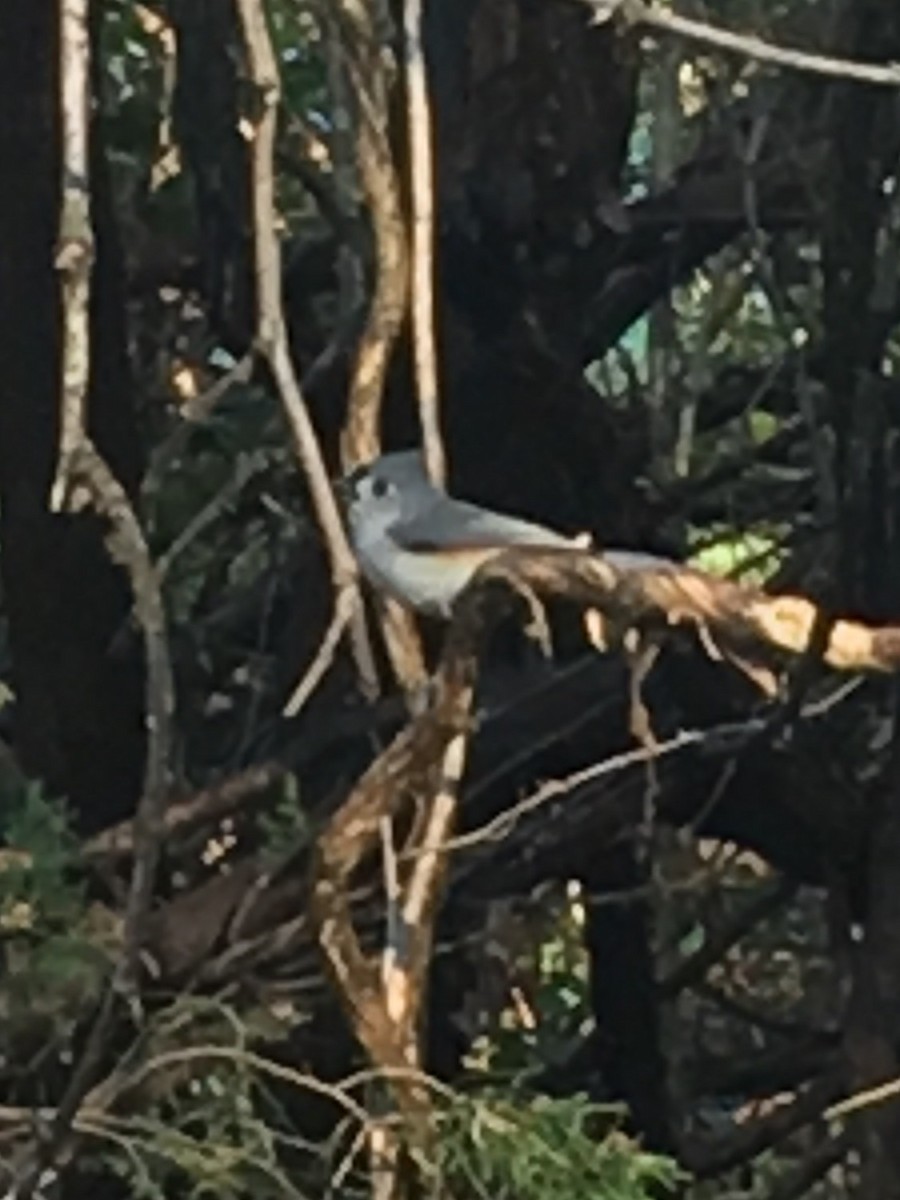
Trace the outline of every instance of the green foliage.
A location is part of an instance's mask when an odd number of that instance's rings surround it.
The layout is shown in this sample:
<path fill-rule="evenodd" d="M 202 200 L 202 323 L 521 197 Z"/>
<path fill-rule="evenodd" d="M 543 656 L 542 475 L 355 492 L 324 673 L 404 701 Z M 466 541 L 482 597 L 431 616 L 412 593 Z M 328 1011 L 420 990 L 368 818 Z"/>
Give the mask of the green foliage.
<path fill-rule="evenodd" d="M 2 835 L 6 850 L 0 875 L 0 922 L 4 929 L 27 928 L 37 931 L 53 927 L 68 920 L 81 903 L 81 889 L 73 875 L 78 843 L 70 828 L 64 805 L 45 796 L 39 784 L 27 781 L 4 797 L 4 818 Z"/>
<path fill-rule="evenodd" d="M 362 1079 L 351 1091 L 315 1080 L 269 1056 L 298 1017 L 275 1002 L 263 1022 L 217 1000 L 181 997 L 154 1019 L 137 1053 L 121 1064 L 120 1075 L 132 1100 L 123 1116 L 97 1115 L 96 1135 L 104 1141 L 104 1160 L 127 1183 L 132 1195 L 158 1200 L 176 1193 L 195 1198 L 274 1200 L 306 1194 L 345 1200 L 369 1191 L 365 1130 L 359 1123 Z M 435 1129 L 432 1157 L 420 1163 L 427 1193 L 460 1199 L 481 1197 L 499 1200 L 644 1200 L 674 1186 L 682 1177 L 671 1161 L 642 1151 L 618 1130 L 619 1111 L 575 1096 L 559 1100 L 527 1093 L 522 1087 L 475 1088 L 464 1094 L 435 1085 L 433 1092 Z M 326 1139 L 316 1142 L 299 1137 L 292 1129 L 291 1108 L 298 1100 L 303 1106 L 314 1095 L 320 1104 L 335 1104 L 337 1121 Z"/>
<path fill-rule="evenodd" d="M 527 954 L 514 965 L 513 976 L 528 992 L 523 1002 L 531 1012 L 532 1020 L 523 1023 L 522 1014 L 511 1006 L 501 1012 L 496 1026 L 479 1040 L 471 1059 L 472 1067 L 509 1077 L 518 1077 L 530 1070 L 540 1071 L 542 1067 L 558 1059 L 583 1033 L 582 1027 L 589 1009 L 587 994 L 588 969 L 582 932 L 583 910 L 580 899 L 568 897 L 552 912 L 545 909 L 536 943 L 529 938 Z"/>
<path fill-rule="evenodd" d="M 718 538 L 711 540 L 707 531 L 702 545 L 692 556 L 692 563 L 701 569 L 717 575 L 738 578 L 749 584 L 763 584 L 779 566 L 782 558 L 777 535 L 767 536 L 760 531 L 738 534 L 724 529 Z"/>
<path fill-rule="evenodd" d="M 460 1195 L 474 1195 L 492 1200 L 608 1200 L 636 1200 L 659 1195 L 659 1188 L 673 1189 L 683 1176 L 670 1160 L 643 1152 L 613 1127 L 614 1111 L 577 1095 L 563 1099 L 518 1095 L 508 1092 L 459 1097 L 441 1114 L 438 1173 L 448 1182 L 451 1195 L 457 1183 Z"/>
<path fill-rule="evenodd" d="M 156 1016 L 126 1077 L 140 1088 L 140 1102 L 126 1118 L 99 1119 L 106 1146 L 104 1162 L 127 1183 L 131 1194 L 148 1200 L 161 1200 L 173 1194 L 234 1200 L 250 1195 L 261 1200 L 301 1195 L 284 1164 L 285 1147 L 290 1153 L 291 1173 L 321 1183 L 327 1173 L 318 1146 L 302 1147 L 279 1131 L 279 1110 L 270 1093 L 269 1071 L 277 1071 L 275 1064 L 252 1051 L 252 1043 L 279 1041 L 286 1029 L 270 1011 L 265 1022 L 252 1013 L 249 1019 L 233 1007 L 213 999 L 181 997 Z"/>
<path fill-rule="evenodd" d="M 6 789 L 2 835 L 5 848 L 0 854 L 0 930 L 5 962 L 0 987 L 0 1046 L 11 1048 L 20 1037 L 28 1041 L 68 1036 L 72 1017 L 98 994 L 109 963 L 96 927 L 95 916 L 86 906 L 83 886 L 78 875 L 77 844 L 62 803 L 47 798 L 39 784 L 28 782 Z"/>
<path fill-rule="evenodd" d="M 132 1195 L 147 1200 L 162 1200 L 176 1191 L 190 1198 L 213 1197 L 225 1200 L 251 1195 L 261 1200 L 298 1195 L 277 1159 L 277 1137 L 257 1112 L 253 1100 L 253 1081 L 250 1073 L 239 1067 L 216 1068 L 179 1094 L 177 1105 L 170 1102 L 155 1104 L 127 1122 L 128 1134 L 120 1133 L 119 1150 L 106 1159 L 117 1174 L 127 1180 Z"/>
<path fill-rule="evenodd" d="M 290 774 L 283 782 L 275 803 L 263 810 L 257 820 L 263 837 L 262 854 L 276 861 L 283 860 L 286 853 L 299 849 L 309 841 L 311 833 L 309 818 L 302 805 L 296 778 Z"/>

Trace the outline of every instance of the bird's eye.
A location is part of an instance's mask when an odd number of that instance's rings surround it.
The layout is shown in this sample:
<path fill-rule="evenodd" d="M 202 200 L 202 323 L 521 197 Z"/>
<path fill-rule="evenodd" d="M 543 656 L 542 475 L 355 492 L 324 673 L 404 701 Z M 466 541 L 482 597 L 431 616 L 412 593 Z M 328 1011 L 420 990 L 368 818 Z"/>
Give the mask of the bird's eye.
<path fill-rule="evenodd" d="M 381 498 L 388 494 L 389 488 L 388 482 L 379 478 L 375 478 L 372 482 L 371 490 L 374 497 L 377 498 Z"/>

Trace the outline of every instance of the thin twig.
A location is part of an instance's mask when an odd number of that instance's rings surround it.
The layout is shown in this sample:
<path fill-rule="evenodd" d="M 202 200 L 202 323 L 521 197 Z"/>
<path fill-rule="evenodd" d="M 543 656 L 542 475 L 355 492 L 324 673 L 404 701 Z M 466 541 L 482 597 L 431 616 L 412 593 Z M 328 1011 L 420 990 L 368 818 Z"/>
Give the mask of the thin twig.
<path fill-rule="evenodd" d="M 853 80 L 879 85 L 900 86 L 900 64 L 879 65 L 813 53 L 778 45 L 756 35 L 733 32 L 705 22 L 679 15 L 656 3 L 648 3 L 644 0 L 582 0 L 594 12 L 596 21 L 601 24 L 617 16 L 630 25 L 654 28 L 755 60 L 827 77 Z"/>
<path fill-rule="evenodd" d="M 257 311 L 257 349 L 268 365 L 280 395 L 329 554 L 337 608 L 348 603 L 361 612 L 357 571 L 313 425 L 290 355 L 281 295 L 282 257 L 276 222 L 275 185 L 273 162 L 280 97 L 280 78 L 261 0 L 237 0 L 250 69 L 263 110 L 255 128 L 253 143 L 253 192 Z M 377 678 L 371 651 L 366 641 L 357 636 L 353 643 L 362 687 L 370 694 L 377 693 Z M 349 599 L 340 600 L 345 591 Z"/>
<path fill-rule="evenodd" d="M 257 450 L 240 456 L 231 476 L 223 486 L 186 524 L 157 561 L 157 571 L 161 582 L 166 579 L 174 563 L 200 535 L 207 531 L 238 498 L 246 485 L 260 473 L 270 461 L 270 457 L 265 451 Z"/>
<path fill-rule="evenodd" d="M 179 175 L 181 168 L 181 150 L 173 129 L 173 113 L 178 74 L 178 42 L 174 26 L 161 13 L 141 4 L 136 4 L 135 14 L 144 32 L 157 40 L 161 65 L 161 93 L 160 114 L 155 155 L 150 178 L 151 190 L 156 190 L 168 180 Z"/>
<path fill-rule="evenodd" d="M 145 479 L 160 479 L 185 451 L 188 441 L 197 425 L 209 419 L 220 402 L 235 384 L 248 384 L 252 378 L 253 358 L 251 354 L 246 354 L 202 392 L 182 405 L 179 414 L 179 422 L 171 433 L 152 454 L 152 465 Z"/>
<path fill-rule="evenodd" d="M 900 1096 L 900 1077 L 896 1077 L 878 1085 L 859 1091 L 837 1102 L 826 1110 L 823 1115 L 827 1121 L 835 1120 L 866 1108 L 885 1103 Z"/>
<path fill-rule="evenodd" d="M 550 780 L 512 806 L 475 829 L 444 841 L 441 851 L 446 854 L 481 843 L 500 840 L 508 836 L 523 817 L 587 784 L 638 765 L 646 765 L 715 739 L 723 734 L 743 730 L 748 723 L 741 723 L 740 727 L 722 725 L 705 730 L 683 730 L 669 739 L 650 746 L 644 745 L 622 752 L 600 762 L 592 764 L 562 779 Z"/>
<path fill-rule="evenodd" d="M 319 684 L 331 665 L 343 635 L 352 621 L 357 608 L 357 601 L 353 592 L 347 588 L 337 593 L 332 618 L 314 658 L 283 708 L 283 716 L 294 717 L 299 713 Z"/>
<path fill-rule="evenodd" d="M 432 127 L 423 42 L 423 0 L 405 0 L 403 6 L 412 215 L 412 318 L 416 383 L 426 465 L 432 481 L 440 487 L 445 482 L 446 466 L 439 417 L 439 396 L 434 322 L 433 253 L 434 223 Z"/>

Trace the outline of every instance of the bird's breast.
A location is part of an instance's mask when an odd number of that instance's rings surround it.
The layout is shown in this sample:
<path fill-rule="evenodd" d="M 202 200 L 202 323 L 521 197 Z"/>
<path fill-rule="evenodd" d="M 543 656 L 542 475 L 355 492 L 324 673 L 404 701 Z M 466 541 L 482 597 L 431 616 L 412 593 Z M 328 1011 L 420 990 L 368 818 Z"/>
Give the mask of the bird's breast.
<path fill-rule="evenodd" d="M 473 550 L 418 552 L 407 551 L 389 543 L 371 544 L 359 544 L 357 550 L 363 572 L 374 586 L 391 594 L 407 606 L 426 613 L 448 616 L 455 600 L 480 565 L 496 552 L 489 550 Z"/>

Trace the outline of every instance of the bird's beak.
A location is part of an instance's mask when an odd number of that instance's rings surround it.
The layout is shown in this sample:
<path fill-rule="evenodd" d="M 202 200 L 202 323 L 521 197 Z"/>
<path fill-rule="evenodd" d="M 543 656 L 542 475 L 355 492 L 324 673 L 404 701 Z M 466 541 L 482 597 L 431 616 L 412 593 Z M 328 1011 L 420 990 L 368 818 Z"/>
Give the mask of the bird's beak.
<path fill-rule="evenodd" d="M 356 496 L 357 485 L 367 472 L 367 468 L 363 466 L 357 466 L 344 475 L 333 480 L 333 485 L 340 502 L 346 506 L 350 505 Z"/>

